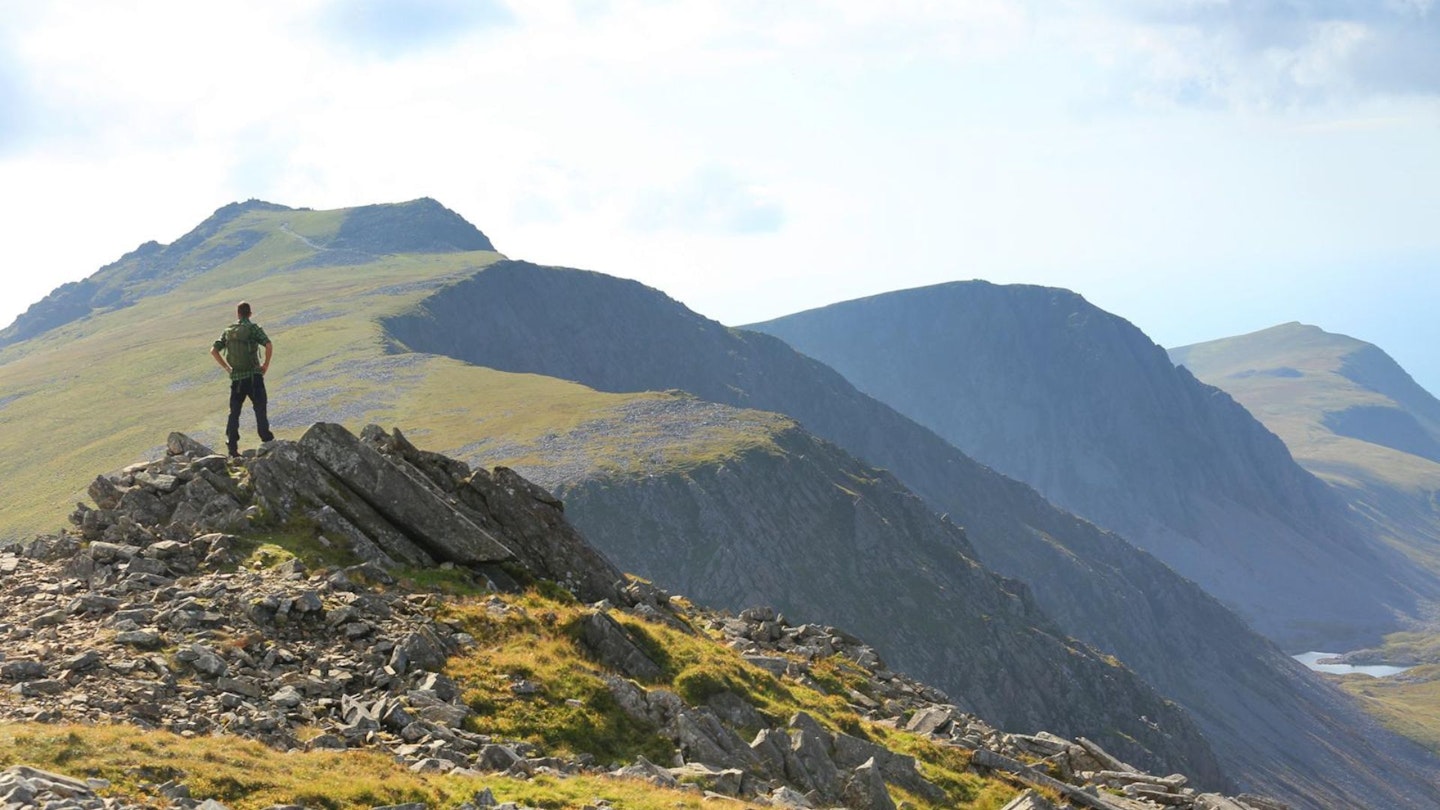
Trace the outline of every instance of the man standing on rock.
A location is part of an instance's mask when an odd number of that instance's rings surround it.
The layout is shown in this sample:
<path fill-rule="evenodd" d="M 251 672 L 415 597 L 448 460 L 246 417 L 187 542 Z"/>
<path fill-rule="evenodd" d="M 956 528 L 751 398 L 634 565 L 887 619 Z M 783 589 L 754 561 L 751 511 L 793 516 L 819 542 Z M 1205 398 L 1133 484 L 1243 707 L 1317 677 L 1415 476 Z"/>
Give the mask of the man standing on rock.
<path fill-rule="evenodd" d="M 238 456 L 239 421 L 244 399 L 250 398 L 255 416 L 257 431 L 262 442 L 272 441 L 274 437 L 270 430 L 267 413 L 267 395 L 264 383 L 264 376 L 270 364 L 273 351 L 272 343 L 262 328 L 250 321 L 251 305 L 243 301 L 237 305 L 238 321 L 225 329 L 220 338 L 213 343 L 210 354 L 230 376 L 231 386 L 226 434 L 228 452 L 231 457 Z M 260 346 L 264 349 L 263 362 L 258 355 Z"/>

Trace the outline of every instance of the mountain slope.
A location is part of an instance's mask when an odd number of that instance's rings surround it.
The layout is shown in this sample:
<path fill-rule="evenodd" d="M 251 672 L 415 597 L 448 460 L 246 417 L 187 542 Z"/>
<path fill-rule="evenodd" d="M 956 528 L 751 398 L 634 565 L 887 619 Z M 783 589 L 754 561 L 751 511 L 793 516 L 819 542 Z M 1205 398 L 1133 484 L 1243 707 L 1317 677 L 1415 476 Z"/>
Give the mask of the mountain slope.
<path fill-rule="evenodd" d="M 1284 440 L 1299 463 L 1337 489 L 1377 533 L 1433 571 L 1440 571 L 1440 401 L 1422 388 L 1384 351 L 1369 343 L 1295 322 L 1244 335 L 1170 350 L 1171 358 L 1201 379 L 1230 393 Z"/>
<path fill-rule="evenodd" d="M 368 245 L 369 256 L 352 264 L 351 248 L 332 248 L 357 211 L 313 212 L 253 204 L 237 214 L 226 208 L 196 231 L 206 238 L 162 250 L 174 263 L 174 286 L 159 294 L 137 296 L 132 305 L 97 312 L 0 350 L 0 390 L 18 392 L 0 408 L 0 475 L 9 496 L 0 505 L 0 533 L 23 538 L 29 525 L 53 525 L 105 459 L 153 453 L 154 424 L 161 420 L 213 444 L 220 441 L 225 382 L 206 354 L 213 336 L 232 318 L 234 299 L 248 298 L 277 346 L 270 379 L 272 425 L 283 440 L 314 420 L 351 422 L 405 419 L 414 438 L 468 457 L 542 473 L 548 469 L 582 477 L 640 469 L 681 469 L 771 447 L 794 424 L 772 414 L 734 411 L 663 393 L 606 394 L 553 378 L 476 367 L 441 355 L 404 352 L 380 324 L 449 286 L 483 273 L 500 257 L 489 251 L 403 253 L 431 244 L 407 234 L 430 216 L 438 230 L 449 218 L 437 205 L 380 206 L 377 211 L 397 218 L 348 243 Z M 1038 632 L 996 618 L 1011 646 L 989 649 L 992 636 L 967 637 L 953 628 L 945 638 L 958 650 L 981 650 L 1002 671 L 1022 663 L 1035 670 L 1016 677 L 1038 685 L 1053 677 L 1071 688 L 974 695 L 976 704 L 1011 706 L 1016 717 L 1051 717 L 1068 724 L 1095 721 L 1088 734 L 1127 744 L 1114 729 L 1126 729 L 1138 748 L 1154 748 L 1156 763 L 1190 763 L 1209 785 L 1220 781 L 1213 757 L 1188 720 L 1131 673 L 1103 661 L 1047 624 Z M 965 605 L 1010 606 L 1043 622 L 1038 610 L 962 557 L 962 547 L 945 558 L 957 561 L 948 581 L 967 586 L 938 609 L 960 624 L 972 617 Z M 925 535 L 914 527 L 881 525 L 866 536 L 897 544 Z M 218 264 L 208 263 L 218 245 L 233 243 L 241 232 L 254 244 Z M 581 437 L 561 458 L 545 453 L 556 435 Z M 959 542 L 958 531 L 932 528 L 930 538 Z M 1141 714 L 1166 724 L 1164 733 L 1139 722 Z"/>
<path fill-rule="evenodd" d="M 627 569 L 686 592 L 708 604 L 737 610 L 755 604 L 771 604 L 794 622 L 834 621 L 875 642 L 876 649 L 897 668 L 943 688 L 962 707 L 1009 729 L 1032 731 L 1048 728 L 1072 736 L 1097 732 L 1106 748 L 1162 771 L 1161 762 L 1175 762 L 1203 784 L 1223 785 L 1220 767 L 1191 719 L 1120 664 L 1067 637 L 1037 606 L 1020 583 L 1000 579 L 977 564 L 961 529 L 935 515 L 890 477 L 793 427 L 776 435 L 773 447 L 748 451 L 718 464 L 703 464 L 672 472 L 594 478 L 560 489 L 568 510 L 589 539 Z"/>
<path fill-rule="evenodd" d="M 668 393 L 606 393 L 551 377 L 494 370 L 440 354 L 410 351 L 387 326 L 404 322 L 440 343 L 491 318 L 515 322 L 493 349 L 508 357 L 525 358 L 525 342 L 561 357 L 604 359 L 591 374 L 612 373 L 648 390 L 676 387 L 669 375 L 721 398 L 797 413 L 805 425 L 894 472 L 932 505 L 951 512 L 986 565 L 1017 565 L 1040 605 L 1067 632 L 1104 648 L 1183 701 L 1217 747 L 1227 772 L 1248 789 L 1281 794 L 1301 807 L 1435 805 L 1429 765 L 1352 722 L 1345 703 L 1328 706 L 1337 693 L 1295 668 L 1276 669 L 1246 646 L 1265 643 L 1250 634 L 1238 646 L 1227 629 L 1239 623 L 1199 590 L 1127 544 L 1045 504 L 1032 490 L 988 471 L 892 410 L 857 392 L 837 374 L 767 336 L 729 331 L 634 283 L 504 262 L 492 251 L 401 252 L 406 241 L 384 242 L 361 259 L 328 246 L 353 212 L 254 208 L 214 226 L 213 233 L 173 259 L 184 278 L 163 294 L 138 298 L 132 306 L 95 312 L 0 350 L 0 536 L 20 538 L 58 523 L 96 471 L 117 459 L 152 455 L 157 424 L 183 430 L 213 445 L 221 440 L 225 383 L 205 352 L 239 297 L 249 299 L 278 347 L 271 373 L 272 423 L 281 438 L 293 438 L 312 421 L 403 422 L 411 438 L 474 462 L 503 464 L 556 481 L 701 478 L 693 471 L 766 457 L 792 423 L 773 414 L 715 405 Z M 241 230 L 259 234 L 252 246 L 216 263 L 199 259 L 238 238 Z M 536 290 L 535 282 L 550 275 L 594 277 L 595 285 L 555 284 Z M 451 308 L 449 301 L 479 290 L 479 300 Z M 626 365 L 665 370 L 643 380 Z M 404 218 L 415 209 L 401 205 L 380 207 Z M 784 519 L 768 512 L 756 518 L 767 523 Z M 721 490 L 696 497 L 725 498 Z"/>
<path fill-rule="evenodd" d="M 337 424 L 316 424 L 296 442 L 279 441 L 244 459 L 228 460 L 180 433 L 170 434 L 163 455 L 96 479 L 94 504 L 74 513 L 79 534 L 57 533 L 0 549 L 0 605 L 11 623 L 44 625 L 40 634 L 8 632 L 4 678 L 15 683 L 0 709 L 0 782 L 8 807 L 189 808 L 208 798 L 241 810 L 278 806 L 357 807 L 423 802 L 446 807 L 495 806 L 491 792 L 543 808 L 598 803 L 641 808 L 702 807 L 714 803 L 693 784 L 750 808 L 811 790 L 830 805 L 864 810 L 895 806 L 890 794 L 921 808 L 996 807 L 1015 794 L 998 769 L 1028 752 L 1018 740 L 938 702 L 933 688 L 892 674 L 864 642 L 842 631 L 720 615 L 621 575 L 565 522 L 560 503 L 508 470 L 475 470 L 369 425 L 358 438 Z M 396 530 L 452 566 L 398 566 L 370 541 Z M 316 531 L 304 513 L 322 503 L 345 513 L 360 502 L 375 504 L 374 520 Z M 1069 772 L 1103 768 L 1096 755 L 1059 739 Z M 489 559 L 512 554 L 506 568 L 462 559 L 481 546 Z M 903 730 L 899 721 L 913 713 L 931 717 L 924 730 Z M 109 781 L 91 782 L 25 767 L 34 765 Z M 406 504 L 429 497 L 433 507 L 417 512 Z M 972 761 L 994 775 L 964 772 Z"/>
<path fill-rule="evenodd" d="M 478 229 L 434 200 L 426 198 L 407 203 L 367 206 L 345 211 L 342 216 L 321 217 L 312 212 L 254 200 L 226 205 L 190 232 L 168 246 L 150 241 L 84 280 L 63 285 L 30 308 L 0 333 L 0 348 L 31 338 L 94 313 L 130 306 L 146 297 L 161 295 L 257 246 L 269 233 L 263 228 L 233 227 L 243 215 L 260 212 L 306 219 L 313 223 L 323 218 L 332 221 L 305 236 L 280 227 L 316 250 L 314 256 L 299 259 L 287 269 L 301 269 L 308 265 L 367 263 L 387 254 L 495 251 L 489 240 Z"/>
<path fill-rule="evenodd" d="M 1164 351 L 1126 321 L 1102 311 L 1068 290 L 961 282 L 879 295 L 793 315 L 753 327 L 777 336 L 837 369 L 859 387 L 919 421 L 983 463 L 1034 486 L 1055 504 L 1122 534 L 1232 606 L 1265 634 L 1291 649 L 1353 649 L 1399 627 L 1395 613 L 1414 616 L 1437 591 L 1434 578 L 1416 576 L 1407 562 L 1352 525 L 1345 504 L 1294 462 L 1283 444 L 1228 396 L 1171 365 Z"/>
<path fill-rule="evenodd" d="M 276 356 L 269 375 L 272 427 L 283 439 L 315 421 L 385 421 L 400 413 L 421 412 L 414 435 L 444 434 L 452 448 L 525 440 L 657 396 L 609 396 L 564 381 L 478 369 L 443 357 L 393 353 L 377 319 L 406 309 L 428 294 L 501 258 L 490 250 L 399 253 L 419 243 L 453 242 L 454 214 L 435 203 L 420 202 L 350 210 L 308 211 L 261 203 L 226 206 L 176 243 L 149 250 L 167 256 L 162 293 L 134 254 L 87 279 L 94 286 L 113 285 L 114 295 L 131 303 L 98 309 L 0 349 L 0 537 L 17 539 L 59 524 L 106 459 L 137 457 L 154 450 L 156 424 L 170 425 L 213 445 L 222 444 L 228 383 L 207 355 L 211 342 L 234 316 L 235 301 L 247 298 L 275 344 Z M 327 249 L 359 212 L 396 218 L 380 231 L 400 234 L 393 243 L 374 244 L 362 262 L 350 250 Z M 242 446 L 255 442 L 248 411 L 242 421 Z M 227 247 L 242 243 L 250 246 L 236 252 Z M 495 463 L 514 460 L 498 453 Z"/>
<path fill-rule="evenodd" d="M 981 466 L 923 428 L 860 392 L 831 370 L 767 335 L 724 328 L 643 285 L 586 272 L 503 261 L 426 299 L 413 311 L 386 321 L 387 330 L 411 350 L 445 354 L 489 367 L 567 377 L 609 391 L 681 388 L 717 401 L 789 413 L 810 430 L 873 464 L 889 469 L 911 489 L 965 527 L 982 563 L 1030 584 L 1036 600 L 1067 632 L 1114 654 L 1196 715 L 1229 773 L 1245 784 L 1289 797 L 1302 806 L 1365 806 L 1384 794 L 1406 803 L 1434 793 L 1418 773 L 1433 772 L 1434 762 L 1404 741 L 1379 731 L 1341 694 L 1304 671 L 1195 586 L 1127 543 L 1047 504 L 1035 491 Z M 621 558 L 626 527 L 667 521 L 705 532 L 696 502 L 723 502 L 727 493 L 707 493 L 694 474 L 658 481 L 675 472 L 643 467 L 629 475 L 541 474 L 540 479 L 567 492 L 577 524 Z M 648 564 L 658 578 L 694 581 L 718 562 L 661 556 Z M 751 528 L 716 519 L 707 525 L 727 544 L 745 548 Z M 1320 773 L 1336 774 L 1320 796 L 1298 796 L 1293 787 Z M 563 454 L 567 436 L 547 438 L 548 452 Z M 847 593 L 829 593 L 833 611 L 846 609 Z M 677 492 L 669 506 L 654 493 L 668 487 Z M 1359 766 L 1352 753 L 1364 750 L 1372 764 Z M 1377 779 L 1375 768 L 1394 770 Z"/>

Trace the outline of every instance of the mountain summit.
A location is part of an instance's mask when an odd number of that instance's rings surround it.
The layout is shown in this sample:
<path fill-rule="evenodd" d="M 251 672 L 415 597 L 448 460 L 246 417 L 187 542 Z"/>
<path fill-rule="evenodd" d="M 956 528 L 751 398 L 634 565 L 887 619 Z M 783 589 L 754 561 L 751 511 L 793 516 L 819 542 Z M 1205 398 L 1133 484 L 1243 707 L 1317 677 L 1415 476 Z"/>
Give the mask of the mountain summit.
<path fill-rule="evenodd" d="M 1230 397 L 1178 368 L 1140 330 L 1069 291 L 1032 286 L 961 282 L 880 295 L 805 312 L 757 325 L 835 368 L 861 388 L 930 428 L 985 464 L 1034 486 L 1054 503 L 1126 536 L 1239 611 L 1258 629 L 1291 650 L 1354 648 L 1398 628 L 1394 614 L 1417 615 L 1423 600 L 1438 593 L 1435 580 L 1415 575 L 1405 561 L 1354 524 L 1342 500 L 1294 461 L 1283 443 Z"/>
<path fill-rule="evenodd" d="M 1172 349 L 1170 356 L 1201 379 L 1228 391 L 1285 441 L 1299 463 L 1337 489 L 1353 505 L 1355 514 L 1369 523 L 1374 531 L 1430 569 L 1440 573 L 1440 401 L 1419 385 L 1383 349 L 1363 341 L 1296 322 L 1245 335 Z"/>
<path fill-rule="evenodd" d="M 168 246 L 149 241 L 86 279 L 61 286 L 0 331 L 0 348 L 39 335 L 97 312 L 130 306 L 144 298 L 165 293 L 255 247 L 273 233 L 261 228 L 226 228 L 238 219 L 254 212 L 280 213 L 306 211 L 257 200 L 225 205 L 198 226 Z M 433 199 L 423 198 L 405 203 L 373 205 L 344 210 L 321 230 L 306 235 L 281 224 L 282 233 L 315 249 L 318 254 L 298 260 L 291 270 L 311 264 L 351 265 L 368 263 L 383 255 L 495 250 L 484 233 Z"/>

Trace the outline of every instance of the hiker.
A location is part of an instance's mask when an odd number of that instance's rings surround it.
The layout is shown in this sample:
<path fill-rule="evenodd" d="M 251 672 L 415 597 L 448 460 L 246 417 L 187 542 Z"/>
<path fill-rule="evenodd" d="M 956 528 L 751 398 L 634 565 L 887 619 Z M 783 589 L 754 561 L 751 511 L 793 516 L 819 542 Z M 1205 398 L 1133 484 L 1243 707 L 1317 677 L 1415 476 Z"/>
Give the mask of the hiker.
<path fill-rule="evenodd" d="M 232 458 L 238 456 L 239 428 L 240 413 L 245 399 L 250 398 L 255 416 L 257 431 L 262 442 L 272 441 L 274 437 L 270 430 L 267 413 L 267 395 L 263 378 L 271 362 L 273 346 L 263 329 L 249 320 L 252 312 L 249 302 L 242 301 L 236 306 L 238 321 L 225 329 L 220 338 L 213 343 L 210 354 L 230 376 L 231 386 L 226 434 L 228 453 Z M 264 347 L 263 361 L 258 357 L 258 349 Z"/>

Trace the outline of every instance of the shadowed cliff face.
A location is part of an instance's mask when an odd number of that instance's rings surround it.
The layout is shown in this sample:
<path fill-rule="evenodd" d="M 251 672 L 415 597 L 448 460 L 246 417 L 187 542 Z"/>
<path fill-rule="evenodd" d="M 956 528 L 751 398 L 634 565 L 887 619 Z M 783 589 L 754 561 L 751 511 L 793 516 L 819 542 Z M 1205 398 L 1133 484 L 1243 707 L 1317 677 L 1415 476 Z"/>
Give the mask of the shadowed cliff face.
<path fill-rule="evenodd" d="M 833 366 L 860 388 L 924 424 L 976 459 L 1035 487 L 1052 502 L 1126 536 L 1237 610 L 1262 632 L 1291 649 L 1350 649 L 1398 627 L 1395 613 L 1416 615 L 1422 598 L 1435 594 L 1435 582 L 1410 571 L 1405 561 L 1357 529 L 1341 500 L 1295 463 L 1283 444 L 1231 398 L 1172 365 L 1164 351 L 1128 323 L 1061 289 L 965 282 L 886 294 L 782 318 L 756 327 Z"/>
<path fill-rule="evenodd" d="M 961 529 L 935 515 L 887 474 L 872 469 L 796 428 L 777 437 L 778 451 L 754 450 L 726 463 L 668 475 L 592 480 L 561 489 L 568 512 L 591 540 L 625 568 L 680 589 L 704 603 L 738 610 L 758 604 L 773 605 L 792 621 L 835 623 L 870 639 L 894 668 L 928 679 L 969 710 L 1011 729 L 1037 730 L 1059 722 L 1068 734 L 1095 735 L 1130 756 L 1158 767 L 1185 767 L 1204 782 L 1223 783 L 1219 765 L 1191 719 L 1124 667 L 1107 661 L 1096 651 L 1067 637 L 1035 604 L 1022 584 L 995 576 L 971 559 Z"/>
<path fill-rule="evenodd" d="M 1068 633 L 1118 657 L 1195 715 L 1229 775 L 1246 788 L 1284 796 L 1298 807 L 1385 807 L 1434 801 L 1432 760 L 1397 737 L 1376 729 L 1344 696 L 1295 665 L 1192 583 L 1129 544 L 1051 506 L 1033 490 L 978 464 L 926 429 L 860 392 L 832 370 L 766 335 L 724 328 L 643 285 L 591 273 L 503 262 L 430 298 L 418 312 L 385 324 L 392 335 L 413 350 L 439 353 L 489 367 L 564 377 L 610 392 L 682 388 L 709 400 L 788 413 L 809 430 L 873 465 L 887 469 L 932 507 L 963 527 L 983 564 L 1029 584 L 1036 601 Z M 569 482 L 569 514 L 607 553 L 632 566 L 625 538 L 664 525 L 663 537 L 707 536 L 721 549 L 748 549 L 760 538 L 788 537 L 800 496 L 780 498 L 787 511 L 774 514 L 778 489 L 752 498 L 744 482 L 767 474 L 747 467 L 672 478 L 664 475 Z M 764 584 L 767 568 L 716 553 L 653 555 L 637 567 L 663 581 L 699 582 L 715 574 L 720 601 L 758 598 L 742 588 Z M 877 605 L 850 598 L 848 590 L 831 588 L 814 592 L 826 616 Z"/>

